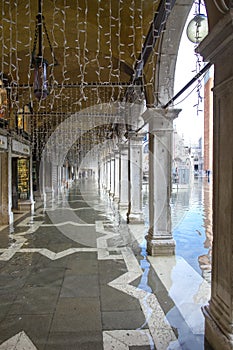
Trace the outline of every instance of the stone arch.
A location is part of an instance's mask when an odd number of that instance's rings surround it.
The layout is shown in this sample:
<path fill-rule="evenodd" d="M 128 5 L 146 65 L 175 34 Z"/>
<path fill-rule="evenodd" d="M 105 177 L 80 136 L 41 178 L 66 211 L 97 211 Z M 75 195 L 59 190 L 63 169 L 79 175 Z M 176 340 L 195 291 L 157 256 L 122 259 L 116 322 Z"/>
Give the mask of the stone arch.
<path fill-rule="evenodd" d="M 193 0 L 181 1 L 183 0 L 178 0 L 174 6 L 166 24 L 166 27 L 160 41 L 160 45 L 158 61 L 156 68 L 155 81 L 155 97 L 154 106 L 161 106 L 165 104 L 173 97 L 174 85 L 174 80 L 176 64 L 177 56 L 179 48 L 182 32 L 191 8 L 193 4 Z"/>

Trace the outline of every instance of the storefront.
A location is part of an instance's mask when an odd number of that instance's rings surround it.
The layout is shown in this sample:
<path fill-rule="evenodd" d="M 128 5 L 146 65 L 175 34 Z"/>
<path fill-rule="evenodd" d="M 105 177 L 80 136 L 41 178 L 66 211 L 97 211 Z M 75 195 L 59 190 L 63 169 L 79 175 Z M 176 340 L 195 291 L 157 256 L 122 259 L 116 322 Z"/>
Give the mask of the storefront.
<path fill-rule="evenodd" d="M 33 201 L 32 198 L 32 165 L 31 158 L 30 143 L 25 143 L 15 139 L 12 139 L 12 200 L 12 208 L 15 213 L 18 209 L 20 211 L 29 210 Z"/>
<path fill-rule="evenodd" d="M 5 130 L 1 130 L 0 133 L 0 225 L 8 224 L 9 217 L 8 216 L 8 140 L 7 133 Z"/>

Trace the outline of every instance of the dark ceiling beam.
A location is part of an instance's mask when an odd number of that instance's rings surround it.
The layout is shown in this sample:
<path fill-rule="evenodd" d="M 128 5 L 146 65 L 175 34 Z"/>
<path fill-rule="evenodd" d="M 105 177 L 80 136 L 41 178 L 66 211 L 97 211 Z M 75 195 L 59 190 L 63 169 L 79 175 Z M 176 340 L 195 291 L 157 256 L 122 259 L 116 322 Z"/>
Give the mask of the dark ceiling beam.
<path fill-rule="evenodd" d="M 159 37 L 165 26 L 169 13 L 172 9 L 176 1 L 177 0 L 161 0 L 159 4 L 157 12 L 156 12 L 143 46 L 142 51 L 140 55 L 134 68 L 135 76 L 134 75 L 134 80 L 140 79 L 142 77 L 143 71 L 144 68 L 156 44 L 157 40 Z"/>

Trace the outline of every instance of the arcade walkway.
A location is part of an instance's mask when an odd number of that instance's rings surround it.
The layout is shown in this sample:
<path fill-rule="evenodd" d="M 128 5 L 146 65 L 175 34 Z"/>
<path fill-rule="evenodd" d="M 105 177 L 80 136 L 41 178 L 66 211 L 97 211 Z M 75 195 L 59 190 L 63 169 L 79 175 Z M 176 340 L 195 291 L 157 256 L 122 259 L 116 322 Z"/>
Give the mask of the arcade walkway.
<path fill-rule="evenodd" d="M 209 284 L 180 257 L 161 257 L 151 258 L 146 256 L 144 237 L 147 231 L 143 225 L 127 225 L 109 197 L 98 193 L 96 183 L 92 180 L 83 180 L 61 194 L 58 202 L 50 202 L 45 209 L 41 206 L 36 209 L 34 215 L 28 216 L 10 228 L 3 229 L 0 233 L 0 349 L 35 350 L 121 350 L 182 349 L 191 350 L 210 349 L 206 344 L 204 348 L 204 319 L 199 308 L 209 300 Z"/>

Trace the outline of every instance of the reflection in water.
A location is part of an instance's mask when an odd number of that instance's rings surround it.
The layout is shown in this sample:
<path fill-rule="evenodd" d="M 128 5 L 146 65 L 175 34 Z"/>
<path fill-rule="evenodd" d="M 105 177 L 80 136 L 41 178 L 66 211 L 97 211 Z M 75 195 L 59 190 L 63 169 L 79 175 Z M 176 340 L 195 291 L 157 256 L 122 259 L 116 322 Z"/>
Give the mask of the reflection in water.
<path fill-rule="evenodd" d="M 176 242 L 176 254 L 183 257 L 190 265 L 208 281 L 210 281 L 212 244 L 212 182 L 205 177 L 203 178 L 195 178 L 192 187 L 181 189 L 177 188 L 173 190 L 171 198 L 171 206 L 172 226 L 173 236 Z M 148 188 L 145 187 L 145 192 L 143 197 L 144 205 L 144 213 L 146 220 L 146 225 L 148 225 Z"/>

